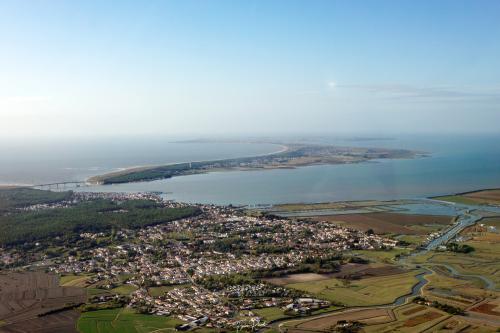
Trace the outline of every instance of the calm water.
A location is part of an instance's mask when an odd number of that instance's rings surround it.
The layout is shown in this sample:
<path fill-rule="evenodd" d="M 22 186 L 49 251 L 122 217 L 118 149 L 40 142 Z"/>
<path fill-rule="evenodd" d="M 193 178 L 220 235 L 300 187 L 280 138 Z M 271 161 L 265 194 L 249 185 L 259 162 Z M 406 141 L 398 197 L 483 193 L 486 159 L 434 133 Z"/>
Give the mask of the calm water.
<path fill-rule="evenodd" d="M 314 166 L 285 170 L 217 172 L 197 175 L 178 177 L 166 180 L 139 183 L 90 187 L 83 190 L 100 191 L 159 191 L 167 193 L 167 197 L 180 201 L 225 204 L 268 204 L 290 202 L 313 202 L 347 200 L 414 198 L 465 191 L 483 188 L 500 187 L 500 134 L 487 136 L 413 136 L 404 136 L 395 140 L 367 141 L 358 141 L 334 139 L 315 139 L 316 142 L 325 142 L 348 146 L 394 147 L 422 150 L 432 153 L 432 157 L 407 160 L 390 160 L 350 165 Z M 218 145 L 211 145 L 212 152 L 219 152 Z M 178 149 L 190 149 L 184 146 Z"/>
<path fill-rule="evenodd" d="M 138 138 L 132 139 L 112 138 L 107 140 L 79 141 L 75 140 L 71 141 L 14 142 L 0 141 L 0 184 L 36 184 L 67 181 L 84 180 L 91 176 L 106 173 L 120 168 L 144 165 L 152 165 L 179 162 L 228 158 L 265 154 L 279 150 L 279 146 L 267 144 L 242 144 L 174 143 L 175 138 Z"/>

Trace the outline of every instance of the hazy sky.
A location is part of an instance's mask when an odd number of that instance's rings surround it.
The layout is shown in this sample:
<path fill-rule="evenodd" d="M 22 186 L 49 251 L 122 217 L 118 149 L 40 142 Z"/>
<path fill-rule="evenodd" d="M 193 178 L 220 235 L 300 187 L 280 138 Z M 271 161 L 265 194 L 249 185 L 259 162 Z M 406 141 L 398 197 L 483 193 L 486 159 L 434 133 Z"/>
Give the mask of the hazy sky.
<path fill-rule="evenodd" d="M 400 1 L 315 1 L 249 1 L 88 1 L 38 1 L 0 0 L 0 136 L 25 135 L 179 134 L 294 133 L 319 132 L 323 133 L 356 132 L 500 131 L 500 1 L 460 0 Z"/>

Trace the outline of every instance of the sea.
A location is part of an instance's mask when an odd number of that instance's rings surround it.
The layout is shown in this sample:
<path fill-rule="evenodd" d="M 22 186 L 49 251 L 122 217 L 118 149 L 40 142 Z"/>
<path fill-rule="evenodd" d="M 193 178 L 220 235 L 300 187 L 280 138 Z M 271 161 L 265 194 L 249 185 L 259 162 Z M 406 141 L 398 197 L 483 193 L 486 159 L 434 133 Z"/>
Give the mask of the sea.
<path fill-rule="evenodd" d="M 402 135 L 383 137 L 343 136 L 326 136 L 287 138 L 288 142 L 294 140 L 345 146 L 403 148 L 426 152 L 426 157 L 410 159 L 377 160 L 364 163 L 337 165 L 319 165 L 288 169 L 249 171 L 220 171 L 155 181 L 112 185 L 82 186 L 75 189 L 81 191 L 126 192 L 163 192 L 166 198 L 183 202 L 244 205 L 261 205 L 296 202 L 317 202 L 355 200 L 370 200 L 415 199 L 487 188 L 500 187 L 500 134 L 462 135 Z M 248 156 L 272 153 L 281 149 L 280 145 L 259 143 L 178 141 L 174 138 L 163 137 L 147 138 L 142 137 L 84 140 L 0 143 L 0 184 L 39 184 L 66 181 L 80 181 L 92 176 L 128 167 Z"/>

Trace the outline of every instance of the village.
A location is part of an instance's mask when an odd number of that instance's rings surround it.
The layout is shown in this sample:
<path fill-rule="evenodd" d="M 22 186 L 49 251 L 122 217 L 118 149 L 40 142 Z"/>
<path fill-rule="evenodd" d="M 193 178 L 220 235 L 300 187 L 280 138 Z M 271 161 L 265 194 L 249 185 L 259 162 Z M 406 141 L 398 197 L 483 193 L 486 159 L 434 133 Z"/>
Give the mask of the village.
<path fill-rule="evenodd" d="M 267 323 L 251 310 L 263 308 L 278 307 L 293 315 L 304 314 L 331 305 L 328 301 L 311 298 L 291 290 L 262 282 L 258 277 L 275 276 L 289 272 L 314 271 L 328 273 L 338 270 L 338 259 L 344 251 L 393 248 L 397 241 L 338 226 L 328 222 L 317 222 L 306 220 L 292 220 L 270 216 L 250 216 L 236 208 L 211 205 L 198 205 L 202 213 L 196 216 L 134 230 L 128 229 L 115 230 L 111 233 L 81 233 L 80 238 L 97 245 L 84 250 L 69 251 L 67 256 L 53 260 L 44 260 L 50 271 L 62 275 L 88 275 L 87 284 L 106 290 L 112 290 L 122 285 L 129 286 L 131 291 L 126 301 L 128 306 L 145 313 L 167 316 L 174 315 L 188 323 L 185 329 L 203 325 L 234 328 L 242 326 L 256 328 Z M 167 201 L 154 194 L 141 195 L 105 194 L 105 198 L 118 201 L 147 198 L 171 207 L 184 204 Z M 92 302 L 104 304 L 115 296 L 109 293 L 106 297 L 94 298 Z M 103 194 L 84 194 L 86 200 L 93 199 Z M 164 293 L 150 293 L 155 288 L 166 288 Z"/>

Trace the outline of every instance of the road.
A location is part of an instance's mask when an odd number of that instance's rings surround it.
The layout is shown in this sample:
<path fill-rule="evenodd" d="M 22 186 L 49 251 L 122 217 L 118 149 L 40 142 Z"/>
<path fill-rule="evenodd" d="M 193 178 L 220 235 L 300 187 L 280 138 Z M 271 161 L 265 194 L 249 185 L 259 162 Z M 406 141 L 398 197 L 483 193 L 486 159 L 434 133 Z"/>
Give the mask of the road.
<path fill-rule="evenodd" d="M 483 217 L 478 214 L 471 213 L 470 211 L 466 211 L 466 212 L 459 216 L 458 217 L 456 223 L 452 226 L 445 230 L 442 235 L 434 239 L 427 244 L 425 248 L 427 251 L 436 249 L 441 245 L 445 244 L 454 237 L 467 227 L 473 225 Z"/>

